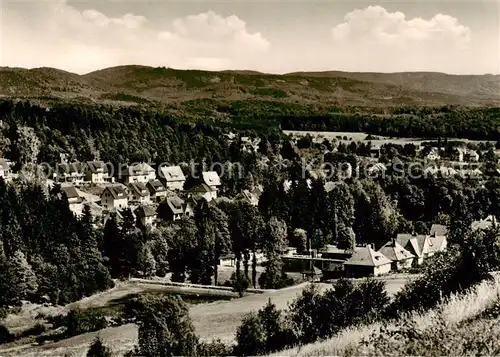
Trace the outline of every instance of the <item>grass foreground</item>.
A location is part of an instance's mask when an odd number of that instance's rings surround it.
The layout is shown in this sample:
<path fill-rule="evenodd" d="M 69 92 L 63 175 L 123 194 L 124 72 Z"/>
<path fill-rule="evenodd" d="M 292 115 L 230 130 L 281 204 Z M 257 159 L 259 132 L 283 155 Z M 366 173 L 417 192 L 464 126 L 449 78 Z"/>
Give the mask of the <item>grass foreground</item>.
<path fill-rule="evenodd" d="M 396 320 L 349 328 L 344 330 L 333 338 L 273 354 L 269 356 L 391 356 L 411 355 L 416 356 L 438 356 L 479 355 L 488 356 L 500 354 L 500 281 L 500 277 L 496 275 L 494 281 L 484 281 L 464 294 L 454 295 L 442 302 L 434 309 L 424 312 L 418 312 L 407 315 L 402 315 Z"/>

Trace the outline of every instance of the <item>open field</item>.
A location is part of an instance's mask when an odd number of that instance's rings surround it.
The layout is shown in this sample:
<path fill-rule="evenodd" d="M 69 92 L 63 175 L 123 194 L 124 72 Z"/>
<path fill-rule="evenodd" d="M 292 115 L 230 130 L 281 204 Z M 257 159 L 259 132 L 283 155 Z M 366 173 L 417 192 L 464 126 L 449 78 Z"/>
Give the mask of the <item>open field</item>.
<path fill-rule="evenodd" d="M 218 301 L 205 304 L 191 305 L 190 310 L 190 315 L 193 321 L 197 334 L 204 340 L 209 340 L 216 338 L 229 342 L 233 340 L 235 332 L 245 314 L 259 309 L 265 305 L 269 299 L 280 308 L 285 308 L 310 282 L 261 294 L 255 294 L 228 301 Z M 89 345 L 98 334 L 116 352 L 122 353 L 132 348 L 136 342 L 137 334 L 137 328 L 133 323 L 121 326 L 105 329 L 98 332 L 84 334 L 44 346 L 36 346 L 26 345 L 4 350 L 0 349 L 0 356 L 4 357 L 11 356 L 36 357 L 41 356 L 62 357 L 69 352 L 69 356 L 84 356 Z M 88 307 L 103 306 L 108 302 L 121 296 L 126 296 L 127 288 L 122 286 L 83 300 L 75 304 L 82 307 Z M 386 281 L 388 293 L 394 295 L 409 279 L 402 277 L 393 278 L 387 277 L 382 279 Z M 145 288 L 158 289 L 158 285 L 149 288 L 146 284 L 140 284 L 130 289 L 136 293 Z M 316 283 L 322 290 L 327 289 L 331 284 Z"/>
<path fill-rule="evenodd" d="M 284 134 L 298 137 L 307 135 L 308 134 L 314 137 L 321 137 L 329 140 L 336 139 L 344 142 L 361 141 L 365 141 L 368 135 L 367 133 L 359 132 L 341 132 L 319 131 L 307 131 L 287 130 L 283 130 Z M 374 135 L 380 139 L 374 140 L 370 140 L 373 145 L 381 145 L 389 143 L 400 145 L 411 144 L 418 146 L 427 141 L 435 141 L 438 139 L 414 138 L 392 138 L 379 135 Z M 466 143 L 471 142 L 475 143 L 484 142 L 488 142 L 483 140 L 474 140 L 454 138 L 448 138 L 448 141 L 460 141 Z M 347 136 L 347 140 L 343 139 Z"/>

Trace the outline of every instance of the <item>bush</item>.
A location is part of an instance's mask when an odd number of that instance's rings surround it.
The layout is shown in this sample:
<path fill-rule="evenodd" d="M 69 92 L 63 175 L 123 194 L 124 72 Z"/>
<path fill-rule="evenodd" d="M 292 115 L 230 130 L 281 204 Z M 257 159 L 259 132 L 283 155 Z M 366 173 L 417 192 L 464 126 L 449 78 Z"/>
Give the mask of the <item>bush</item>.
<path fill-rule="evenodd" d="M 0 344 L 8 343 L 14 340 L 14 337 L 4 325 L 0 325 Z"/>
<path fill-rule="evenodd" d="M 229 281 L 229 286 L 233 287 L 233 290 L 238 293 L 241 297 L 242 296 L 244 291 L 245 291 L 249 288 L 250 284 L 250 282 L 248 278 L 242 273 L 233 272 Z"/>
<path fill-rule="evenodd" d="M 197 356 L 204 357 L 210 357 L 215 356 L 224 357 L 233 355 L 233 347 L 225 343 L 218 339 L 207 343 L 205 342 L 199 342 L 197 349 Z"/>
<path fill-rule="evenodd" d="M 107 327 L 107 322 L 105 316 L 99 311 L 94 309 L 82 310 L 75 309 L 70 311 L 63 319 L 63 324 L 66 328 L 65 334 L 67 337 L 74 336 L 84 333 L 100 330 Z"/>
<path fill-rule="evenodd" d="M 296 329 L 300 343 L 310 343 L 320 339 L 332 336 L 342 328 L 359 323 L 364 323 L 372 321 L 380 316 L 385 309 L 389 301 L 383 282 L 368 279 L 356 287 L 350 280 L 340 279 L 333 284 L 333 288 L 321 294 L 314 285 L 303 291 L 301 296 L 294 300 L 290 307 L 290 317 Z"/>
<path fill-rule="evenodd" d="M 236 336 L 237 346 L 235 350 L 236 355 L 243 356 L 251 356 L 260 355 L 265 353 L 266 335 L 262 322 L 258 315 L 254 313 L 251 313 L 244 317 L 241 325 L 237 328 Z"/>
<path fill-rule="evenodd" d="M 105 346 L 103 344 L 99 337 L 97 337 L 92 344 L 89 349 L 87 353 L 86 357 L 111 357 L 111 351 Z"/>
<path fill-rule="evenodd" d="M 37 336 L 47 331 L 47 329 L 45 325 L 41 323 L 37 323 L 36 325 L 24 331 L 20 334 L 20 337 L 35 336 Z"/>
<path fill-rule="evenodd" d="M 247 356 L 257 355 L 275 352 L 291 346 L 295 344 L 296 340 L 293 330 L 288 322 L 283 316 L 282 311 L 278 310 L 274 304 L 270 301 L 256 314 L 252 313 L 246 316 L 237 331 L 237 345 L 234 352 L 238 355 Z"/>

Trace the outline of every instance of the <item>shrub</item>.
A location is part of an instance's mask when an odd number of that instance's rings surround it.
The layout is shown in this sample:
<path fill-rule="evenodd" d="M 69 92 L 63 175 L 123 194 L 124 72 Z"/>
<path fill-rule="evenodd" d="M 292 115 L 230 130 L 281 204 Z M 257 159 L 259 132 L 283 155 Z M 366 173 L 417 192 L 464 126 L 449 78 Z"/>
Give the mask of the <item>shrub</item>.
<path fill-rule="evenodd" d="M 236 355 L 243 356 L 253 356 L 265 353 L 266 338 L 266 334 L 264 326 L 258 315 L 254 313 L 251 313 L 244 317 L 241 325 L 237 328 L 236 337 L 237 345 L 235 349 Z"/>
<path fill-rule="evenodd" d="M 99 337 L 97 337 L 92 344 L 89 349 L 87 353 L 86 357 L 111 357 L 111 351 L 105 346 L 103 344 Z"/>
<path fill-rule="evenodd" d="M 204 357 L 208 357 L 215 356 L 224 357 L 233 355 L 233 347 L 225 343 L 218 339 L 210 342 L 199 342 L 197 349 L 197 356 Z"/>
<path fill-rule="evenodd" d="M 70 311 L 63 319 L 63 323 L 66 328 L 65 336 L 73 336 L 85 333 L 99 330 L 107 327 L 107 322 L 105 316 L 99 311 L 94 309 L 82 310 L 75 309 Z"/>
<path fill-rule="evenodd" d="M 33 336 L 37 336 L 47 331 L 47 329 L 45 325 L 41 323 L 37 323 L 36 325 L 26 330 L 21 333 L 20 337 Z"/>
<path fill-rule="evenodd" d="M 2 344 L 10 342 L 14 340 L 14 337 L 10 332 L 4 325 L 0 325 L 0 344 Z"/>

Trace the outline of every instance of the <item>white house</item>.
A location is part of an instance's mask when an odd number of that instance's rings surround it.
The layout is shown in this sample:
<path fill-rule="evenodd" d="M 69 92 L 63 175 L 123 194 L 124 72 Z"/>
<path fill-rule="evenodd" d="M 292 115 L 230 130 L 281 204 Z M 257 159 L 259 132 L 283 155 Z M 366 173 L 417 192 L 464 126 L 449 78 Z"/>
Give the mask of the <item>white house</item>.
<path fill-rule="evenodd" d="M 190 189 L 187 191 L 192 195 L 205 198 L 206 201 L 209 202 L 216 198 L 217 198 L 217 189 L 204 183 L 201 184 Z"/>
<path fill-rule="evenodd" d="M 139 206 L 134 212 L 136 216 L 144 227 L 154 227 L 156 224 L 157 217 L 157 213 L 155 208 L 151 206 Z"/>
<path fill-rule="evenodd" d="M 84 172 L 85 176 L 85 181 L 89 181 L 96 184 L 99 183 L 111 182 L 112 178 L 109 175 L 109 171 L 107 165 L 102 161 L 88 161 L 85 166 Z"/>
<path fill-rule="evenodd" d="M 207 172 L 203 172 L 202 175 L 203 183 L 217 190 L 220 185 L 221 185 L 221 181 L 219 176 L 217 172 L 213 171 L 209 171 Z"/>
<path fill-rule="evenodd" d="M 160 167 L 160 179 L 166 188 L 173 190 L 183 190 L 184 184 L 186 180 L 181 168 L 178 166 L 171 166 L 167 167 Z"/>
<path fill-rule="evenodd" d="M 73 163 L 61 163 L 57 164 L 56 168 L 56 172 L 54 173 L 55 181 L 60 183 L 64 182 L 76 184 L 81 184 L 84 182 L 84 178 L 83 165 L 79 162 L 75 162 Z"/>
<path fill-rule="evenodd" d="M 120 171 L 120 177 L 119 177 L 122 182 L 126 184 L 133 183 L 137 182 L 146 183 L 151 180 L 156 180 L 156 173 L 154 169 L 149 165 L 145 163 L 139 163 L 139 164 L 128 166 L 124 168 Z"/>
<path fill-rule="evenodd" d="M 104 209 L 110 210 L 114 208 L 115 209 L 124 209 L 128 207 L 128 196 L 124 186 L 120 185 L 113 185 L 105 188 L 101 195 L 101 203 Z"/>
<path fill-rule="evenodd" d="M 67 199 L 69 206 L 70 209 L 77 217 L 82 215 L 83 211 L 83 200 L 78 193 L 78 192 L 75 187 L 71 186 L 63 186 L 65 187 L 61 187 L 61 190 L 65 195 Z"/>
<path fill-rule="evenodd" d="M 416 256 L 404 248 L 394 239 L 385 244 L 378 252 L 382 253 L 386 257 L 392 261 L 391 270 L 399 270 L 411 267 L 414 259 Z"/>
<path fill-rule="evenodd" d="M 129 184 L 130 195 L 129 200 L 130 198 L 130 201 L 136 202 L 142 205 L 146 205 L 151 203 L 150 192 L 144 183 L 140 182 L 135 182 L 137 183 L 133 183 Z"/>
<path fill-rule="evenodd" d="M 357 278 L 369 276 L 379 276 L 388 273 L 391 269 L 392 261 L 379 252 L 375 251 L 370 245 L 363 247 L 355 247 L 353 254 L 344 264 L 344 270 L 347 277 L 353 278 Z"/>
<path fill-rule="evenodd" d="M 164 187 L 160 181 L 161 180 L 152 180 L 154 181 L 149 181 L 146 185 L 150 193 L 150 196 L 152 200 L 154 200 L 158 201 L 167 196 L 168 190 Z"/>

